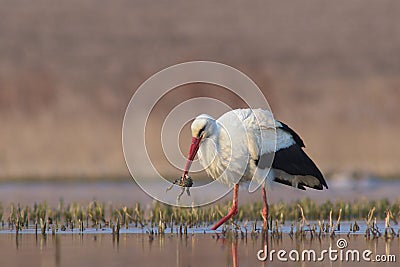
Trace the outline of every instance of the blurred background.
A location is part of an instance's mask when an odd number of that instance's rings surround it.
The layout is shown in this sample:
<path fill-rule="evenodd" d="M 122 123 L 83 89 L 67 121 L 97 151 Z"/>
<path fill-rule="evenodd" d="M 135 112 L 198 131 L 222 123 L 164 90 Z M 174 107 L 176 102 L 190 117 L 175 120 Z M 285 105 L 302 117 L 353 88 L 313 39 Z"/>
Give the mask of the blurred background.
<path fill-rule="evenodd" d="M 281 1 L 232 1 L 228 3 L 213 1 L 158 1 L 44 0 L 30 1 L 0 0 L 0 180 L 76 179 L 110 179 L 131 180 L 123 158 L 121 139 L 121 129 L 125 109 L 137 87 L 150 76 L 168 66 L 191 60 L 207 60 L 221 62 L 237 68 L 251 77 L 264 92 L 277 119 L 284 121 L 297 131 L 305 140 L 307 151 L 325 173 L 355 173 L 385 177 L 397 177 L 400 172 L 400 144 L 397 139 L 400 129 L 400 2 L 395 0 Z M 213 95 L 212 91 L 197 85 L 183 94 L 176 93 L 182 100 L 201 95 Z M 168 110 L 177 98 L 167 96 L 160 108 Z M 181 149 L 186 153 L 188 141 Z M 226 100 L 234 105 L 236 100 Z"/>

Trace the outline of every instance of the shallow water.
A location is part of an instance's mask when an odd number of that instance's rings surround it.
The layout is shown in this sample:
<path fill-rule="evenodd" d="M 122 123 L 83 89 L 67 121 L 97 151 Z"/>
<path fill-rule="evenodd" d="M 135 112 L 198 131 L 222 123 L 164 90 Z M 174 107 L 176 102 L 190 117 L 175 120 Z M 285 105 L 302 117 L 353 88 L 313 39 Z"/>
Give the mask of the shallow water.
<path fill-rule="evenodd" d="M 246 235 L 244 227 L 236 238 L 231 235 L 225 235 L 202 228 L 188 229 L 188 234 L 178 234 L 175 229 L 173 235 L 168 228 L 165 235 L 149 234 L 150 229 L 140 229 L 131 227 L 127 230 L 121 229 L 120 236 L 112 235 L 110 229 L 99 230 L 93 229 L 86 229 L 82 235 L 78 230 L 61 232 L 52 235 L 50 230 L 44 238 L 41 234 L 36 236 L 34 229 L 25 230 L 16 236 L 15 230 L 4 229 L 0 231 L 0 266 L 72 266 L 76 267 L 91 266 L 226 266 L 285 266 L 289 264 L 295 266 L 324 266 L 328 264 L 332 266 L 397 266 L 400 259 L 400 242 L 398 236 L 387 241 L 382 237 L 374 239 L 368 239 L 364 238 L 365 226 L 360 222 L 360 232 L 348 234 L 350 222 L 343 222 L 334 239 L 328 235 L 311 238 L 309 232 L 304 239 L 289 236 L 290 228 L 290 223 L 281 228 L 283 237 L 279 238 L 270 234 L 266 237 L 258 231 L 252 235 L 249 227 Z M 373 260 L 376 255 L 394 255 L 396 262 L 367 262 L 362 257 L 363 250 L 369 250 L 373 253 L 368 257 Z M 312 255 L 309 262 L 307 254 L 304 255 L 306 261 L 296 262 L 289 258 L 288 253 L 295 259 L 297 250 L 300 260 L 304 250 L 316 252 L 315 261 Z M 268 256 L 273 250 L 277 251 L 265 261 L 260 261 L 257 257 L 259 250 L 264 249 L 266 244 L 268 249 Z M 359 261 L 346 260 L 346 251 L 357 249 L 361 255 Z M 321 251 L 330 249 L 336 250 L 331 261 L 327 253 L 321 259 Z M 280 250 L 285 250 L 287 262 L 281 261 L 276 254 Z M 337 241 L 341 238 L 345 239 L 347 246 L 339 250 Z M 378 228 L 383 230 L 383 222 L 378 222 Z M 342 251 L 342 260 L 340 260 L 340 251 Z M 398 231 L 397 225 L 394 230 Z M 335 261 L 334 255 L 338 257 Z"/>
<path fill-rule="evenodd" d="M 86 229 L 80 234 L 78 229 L 57 232 L 54 236 L 49 229 L 46 236 L 36 235 L 33 227 L 17 234 L 6 226 L 0 229 L 0 266 L 72 266 L 76 267 L 97 266 L 254 266 L 286 266 L 288 263 L 293 266 L 372 266 L 399 266 L 400 256 L 400 245 L 399 236 L 387 241 L 383 237 L 367 240 L 364 236 L 366 227 L 365 222 L 359 221 L 360 232 L 348 234 L 351 222 L 341 222 L 341 229 L 333 240 L 328 235 L 311 239 L 309 232 L 306 238 L 298 239 L 290 236 L 291 223 L 287 222 L 281 229 L 283 238 L 274 238 L 271 233 L 265 240 L 261 232 L 251 236 L 252 223 L 248 224 L 247 233 L 234 238 L 221 235 L 204 227 L 188 229 L 188 235 L 179 235 L 175 228 L 173 235 L 168 227 L 165 235 L 150 235 L 151 228 L 142 229 L 131 226 L 127 229 L 121 228 L 119 237 L 113 236 L 110 228 L 100 229 Z M 0 185 L 0 200 L 5 208 L 11 203 L 29 204 L 46 201 L 51 206 L 56 206 L 61 197 L 66 202 L 77 202 L 83 205 L 95 199 L 105 203 L 131 205 L 137 201 L 150 206 L 153 200 L 148 196 L 132 181 L 120 183 L 34 183 L 30 184 L 8 183 Z M 400 181 L 379 181 L 373 180 L 365 183 L 330 183 L 330 189 L 323 192 L 314 190 L 301 191 L 285 186 L 277 185 L 268 194 L 270 203 L 282 200 L 287 202 L 308 196 L 315 201 L 335 200 L 374 199 L 388 198 L 390 200 L 397 200 L 400 189 Z M 267 245 L 268 251 L 284 249 L 288 253 L 296 249 L 300 254 L 305 250 L 313 249 L 318 257 L 323 249 L 337 249 L 338 238 L 345 238 L 348 244 L 347 249 L 371 250 L 372 255 L 395 255 L 397 262 L 367 262 L 361 259 L 360 262 L 331 261 L 326 255 L 323 261 L 311 261 L 295 262 L 289 259 L 285 262 L 280 261 L 275 254 L 264 262 L 257 259 L 257 253 Z M 239 195 L 240 204 L 261 199 L 259 193 L 250 194 L 242 191 Z M 384 227 L 383 222 L 378 222 L 378 227 L 383 232 Z M 397 234 L 400 229 L 396 224 L 393 228 Z M 257 228 L 261 228 L 260 223 Z"/>
<path fill-rule="evenodd" d="M 7 234 L 0 236 L 1 251 L 0 256 L 0 266 L 73 266 L 77 267 L 84 266 L 189 266 L 236 266 L 264 266 L 284 266 L 285 263 L 280 261 L 273 254 L 272 261 L 268 260 L 264 262 L 257 259 L 257 254 L 259 250 L 264 248 L 265 243 L 262 237 L 231 240 L 221 238 L 217 239 L 213 234 L 190 234 L 186 236 L 170 235 L 150 237 L 146 234 L 120 234 L 119 241 L 111 235 L 96 234 L 72 235 L 60 235 L 35 238 L 35 235 L 19 235 Z M 300 251 L 313 249 L 319 257 L 321 251 L 330 247 L 337 249 L 336 241 L 327 237 L 320 239 L 296 241 L 285 234 L 282 239 L 278 240 L 267 238 L 269 251 L 285 249 L 288 253 L 292 250 Z M 399 238 L 394 239 L 390 242 L 386 242 L 382 239 L 365 241 L 362 236 L 354 236 L 347 238 L 349 249 L 371 250 L 374 255 L 378 254 L 383 255 L 392 254 L 399 258 Z M 383 263 L 371 262 L 341 262 L 340 260 L 332 261 L 327 257 L 321 262 L 302 262 L 301 266 L 322 266 L 329 263 L 335 266 L 349 265 L 354 266 L 364 265 L 373 266 L 398 266 L 398 262 Z M 301 264 L 290 260 L 290 264 L 297 265 Z"/>
<path fill-rule="evenodd" d="M 340 221 L 340 230 L 339 228 L 335 230 L 335 234 L 348 235 L 364 235 L 367 229 L 367 225 L 365 221 L 361 220 L 357 220 L 353 221 Z M 84 228 L 81 232 L 79 228 L 70 229 L 69 227 L 64 230 L 57 229 L 55 233 L 59 235 L 86 234 L 112 234 L 112 228 L 105 226 L 98 228 Z M 154 227 L 152 228 L 148 226 L 140 227 L 136 227 L 132 224 L 128 224 L 128 229 L 121 225 L 120 234 L 149 234 L 151 231 L 157 234 L 158 228 Z M 252 231 L 258 233 L 263 229 L 262 221 L 254 222 L 255 221 L 250 221 L 245 224 L 234 224 L 238 232 L 242 232 L 250 234 Z M 226 229 L 226 225 L 220 227 L 218 231 L 210 230 L 211 225 L 207 226 L 197 226 L 192 228 L 188 227 L 186 232 L 189 234 L 222 234 L 222 229 Z M 279 226 L 279 232 L 285 234 L 296 233 L 296 227 L 300 225 L 294 222 L 287 222 Z M 30 225 L 27 229 L 20 230 L 17 234 L 28 235 L 41 235 L 40 225 L 36 230 L 34 225 Z M 16 231 L 13 226 L 8 226 L 6 222 L 3 227 L 0 227 L 0 236 L 6 234 L 16 234 Z M 319 230 L 318 221 L 308 221 L 310 226 L 303 225 L 303 229 L 307 231 L 315 224 L 317 233 Z M 179 233 L 179 226 L 175 226 L 172 230 L 168 224 L 164 234 Z M 375 227 L 383 234 L 385 229 L 385 225 L 384 221 L 377 221 Z M 400 233 L 400 225 L 391 225 L 391 226 L 395 233 Z M 352 227 L 356 221 L 360 230 L 352 232 Z M 52 228 L 48 227 L 46 234 L 51 236 L 52 232 Z"/>

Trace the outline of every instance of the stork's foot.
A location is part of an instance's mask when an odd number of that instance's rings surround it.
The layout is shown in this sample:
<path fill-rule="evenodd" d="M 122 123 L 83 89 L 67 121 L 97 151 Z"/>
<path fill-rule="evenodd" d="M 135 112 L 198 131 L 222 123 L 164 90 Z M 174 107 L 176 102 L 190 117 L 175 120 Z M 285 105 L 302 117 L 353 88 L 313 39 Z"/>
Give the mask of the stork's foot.
<path fill-rule="evenodd" d="M 268 205 L 264 207 L 261 212 L 261 215 L 263 219 L 263 231 L 267 231 L 268 227 Z"/>
<path fill-rule="evenodd" d="M 215 230 L 224 223 L 232 217 L 236 215 L 238 212 L 238 193 L 239 185 L 235 183 L 233 193 L 234 191 L 233 198 L 232 206 L 231 208 L 227 215 L 224 217 L 211 228 L 211 230 Z"/>
<path fill-rule="evenodd" d="M 231 208 L 227 215 L 225 216 L 212 227 L 211 230 L 215 230 L 217 229 L 224 223 L 234 216 L 238 213 L 238 207 L 237 203 L 236 205 L 234 204 Z"/>
<path fill-rule="evenodd" d="M 264 206 L 261 212 L 261 215 L 263 219 L 263 231 L 267 231 L 268 229 L 268 205 L 266 193 L 265 186 L 265 184 L 262 189 L 262 196 L 263 198 Z"/>

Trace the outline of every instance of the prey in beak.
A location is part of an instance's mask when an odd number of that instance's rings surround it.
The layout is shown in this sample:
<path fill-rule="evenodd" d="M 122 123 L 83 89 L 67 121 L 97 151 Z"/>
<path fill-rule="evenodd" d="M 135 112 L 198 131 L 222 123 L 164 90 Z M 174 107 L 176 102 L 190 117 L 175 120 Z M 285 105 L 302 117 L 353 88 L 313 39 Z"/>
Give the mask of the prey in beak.
<path fill-rule="evenodd" d="M 182 189 L 182 190 L 178 196 L 177 199 L 179 201 L 181 196 L 182 196 L 186 189 L 188 196 L 190 196 L 190 187 L 192 187 L 193 183 L 192 179 L 188 174 L 190 168 L 199 148 L 202 137 L 194 137 L 193 136 L 191 145 L 189 151 L 187 161 L 185 166 L 184 171 L 181 177 L 175 180 L 171 186 L 167 188 L 168 192 L 173 186 L 175 184 L 179 185 Z"/>

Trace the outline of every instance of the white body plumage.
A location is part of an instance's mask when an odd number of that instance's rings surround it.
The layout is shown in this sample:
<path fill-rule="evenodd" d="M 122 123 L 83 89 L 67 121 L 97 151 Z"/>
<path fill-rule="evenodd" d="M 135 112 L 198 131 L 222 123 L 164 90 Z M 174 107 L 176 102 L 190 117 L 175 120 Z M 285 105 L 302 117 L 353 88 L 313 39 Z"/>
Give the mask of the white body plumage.
<path fill-rule="evenodd" d="M 236 109 L 223 114 L 219 119 L 215 120 L 211 116 L 204 114 L 198 116 L 191 125 L 192 135 L 194 139 L 200 140 L 198 153 L 200 162 L 205 169 L 208 175 L 222 183 L 231 186 L 238 183 L 247 184 L 251 181 L 249 191 L 253 191 L 267 179 L 267 181 L 275 181 L 302 189 L 306 186 L 321 190 L 323 185 L 327 187 L 322 175 L 316 166 L 303 150 L 304 144 L 300 137 L 286 125 L 274 119 L 270 111 L 259 109 Z"/>

